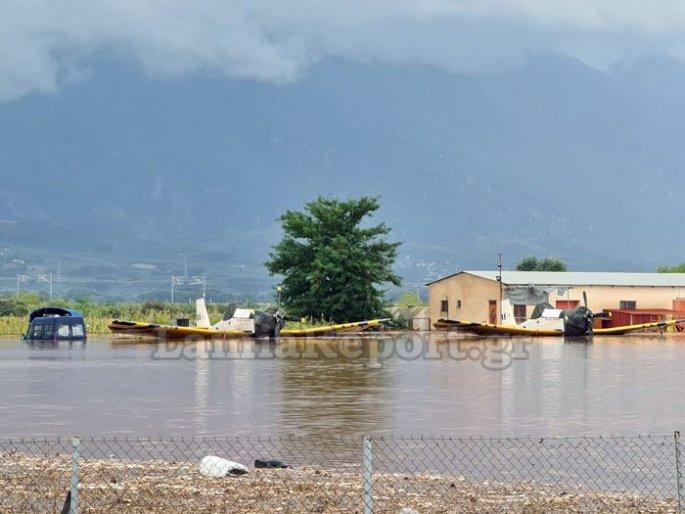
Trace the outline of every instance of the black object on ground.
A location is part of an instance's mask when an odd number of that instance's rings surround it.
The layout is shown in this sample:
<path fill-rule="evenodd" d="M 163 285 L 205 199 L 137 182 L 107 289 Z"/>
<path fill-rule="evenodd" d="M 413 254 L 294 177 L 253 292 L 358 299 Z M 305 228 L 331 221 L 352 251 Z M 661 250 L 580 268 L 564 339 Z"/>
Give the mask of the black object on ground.
<path fill-rule="evenodd" d="M 269 469 L 280 468 L 284 469 L 287 468 L 291 468 L 291 466 L 285 464 L 281 461 L 277 460 L 259 459 L 256 459 L 254 463 L 254 468 L 271 468 Z"/>

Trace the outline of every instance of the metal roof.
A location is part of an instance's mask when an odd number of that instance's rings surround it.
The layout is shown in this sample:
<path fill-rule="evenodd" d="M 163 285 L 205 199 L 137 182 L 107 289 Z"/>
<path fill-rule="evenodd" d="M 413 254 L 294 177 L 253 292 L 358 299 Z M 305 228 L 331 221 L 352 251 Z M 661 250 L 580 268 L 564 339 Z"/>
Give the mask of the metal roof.
<path fill-rule="evenodd" d="M 685 273 L 638 273 L 616 272 L 559 272 L 513 271 L 502 270 L 502 282 L 508 285 L 540 285 L 563 286 L 632 286 L 655 287 L 685 287 Z M 466 273 L 495 281 L 499 271 L 483 271 L 465 270 L 460 272 L 440 278 L 429 283 L 429 285 L 460 274 Z"/>

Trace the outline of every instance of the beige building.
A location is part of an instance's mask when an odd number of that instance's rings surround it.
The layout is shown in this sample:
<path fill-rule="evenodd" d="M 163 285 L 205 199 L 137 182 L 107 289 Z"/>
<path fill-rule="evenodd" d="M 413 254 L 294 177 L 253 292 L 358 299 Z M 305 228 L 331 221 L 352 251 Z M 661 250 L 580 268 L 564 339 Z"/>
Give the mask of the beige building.
<path fill-rule="evenodd" d="M 513 304 L 515 316 L 519 322 L 529 317 L 536 304 L 545 301 L 558 308 L 572 308 L 583 303 L 583 292 L 587 293 L 588 307 L 594 312 L 617 310 L 685 310 L 685 285 L 685 274 L 655 273 L 579 272 L 542 272 L 502 271 L 502 295 Z M 497 323 L 500 318 L 500 285 L 497 271 L 462 271 L 429 283 L 429 312 L 431 323 L 441 318 L 468 321 Z"/>

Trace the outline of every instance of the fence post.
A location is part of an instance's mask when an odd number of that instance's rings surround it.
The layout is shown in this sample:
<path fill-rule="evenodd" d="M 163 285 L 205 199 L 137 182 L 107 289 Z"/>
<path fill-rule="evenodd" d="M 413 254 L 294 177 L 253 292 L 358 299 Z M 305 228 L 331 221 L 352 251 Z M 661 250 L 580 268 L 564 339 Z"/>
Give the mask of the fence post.
<path fill-rule="evenodd" d="M 364 493 L 364 514 L 373 514 L 374 510 L 373 503 L 373 453 L 372 440 L 368 437 L 364 437 L 363 442 L 362 467 L 363 467 Z"/>
<path fill-rule="evenodd" d="M 71 462 L 70 495 L 70 507 L 69 514 L 78 514 L 78 495 L 79 473 L 79 453 L 80 441 L 78 437 L 73 437 L 71 440 L 72 449 Z"/>
<path fill-rule="evenodd" d="M 677 489 L 678 511 L 681 514 L 683 514 L 685 511 L 683 503 L 683 485 L 682 466 L 681 459 L 680 436 L 680 432 L 675 430 L 674 435 L 675 452 L 676 464 L 676 483 Z"/>

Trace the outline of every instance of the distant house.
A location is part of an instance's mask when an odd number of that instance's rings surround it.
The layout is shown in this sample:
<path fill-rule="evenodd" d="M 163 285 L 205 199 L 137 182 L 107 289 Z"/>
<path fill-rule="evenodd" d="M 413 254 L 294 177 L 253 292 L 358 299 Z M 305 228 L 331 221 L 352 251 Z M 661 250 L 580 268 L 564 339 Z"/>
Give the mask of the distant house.
<path fill-rule="evenodd" d="M 502 286 L 504 297 L 509 299 L 514 308 L 514 316 L 520 321 L 529 317 L 536 303 L 545 301 L 558 308 L 572 308 L 582 303 L 583 292 L 587 293 L 588 305 L 593 312 L 612 311 L 637 312 L 647 310 L 655 312 L 666 311 L 685 311 L 685 273 L 562 272 L 502 271 Z M 497 323 L 500 316 L 500 288 L 497 271 L 461 271 L 429 283 L 429 310 L 431 322 L 441 318 L 470 321 Z"/>

